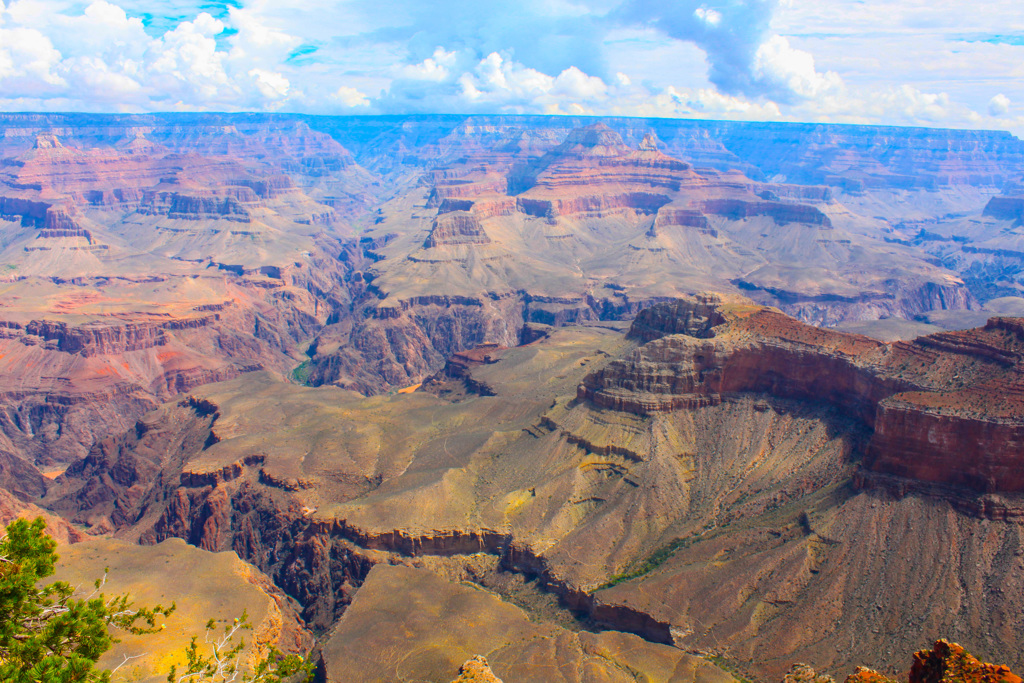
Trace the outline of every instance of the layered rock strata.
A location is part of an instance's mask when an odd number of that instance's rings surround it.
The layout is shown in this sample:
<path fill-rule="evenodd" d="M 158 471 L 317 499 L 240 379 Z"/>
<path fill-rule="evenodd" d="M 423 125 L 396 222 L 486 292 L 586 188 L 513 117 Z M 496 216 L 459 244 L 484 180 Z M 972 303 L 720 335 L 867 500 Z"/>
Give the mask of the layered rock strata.
<path fill-rule="evenodd" d="M 854 416 L 873 429 L 866 465 L 869 470 L 929 483 L 969 488 L 980 493 L 1024 492 L 1020 455 L 1024 437 L 1024 329 L 1021 319 L 992 318 L 983 329 L 932 335 L 907 342 L 887 344 L 863 337 L 807 326 L 770 309 L 723 303 L 712 307 L 705 298 L 689 302 L 657 305 L 641 313 L 633 323 L 631 336 L 650 341 L 628 359 L 616 361 L 581 383 L 577 397 L 603 407 L 643 414 L 712 405 L 731 394 L 748 392 L 765 393 L 780 398 L 829 403 Z"/>
<path fill-rule="evenodd" d="M 912 644 L 944 632 L 977 651 L 1016 665 L 1021 621 L 1021 525 L 1011 516 L 969 511 L 964 503 L 1003 500 L 1012 511 L 1016 493 L 928 492 L 903 476 L 903 488 L 854 485 L 873 434 L 856 402 L 836 406 L 805 393 L 782 399 L 770 392 L 789 385 L 807 393 L 815 387 L 781 379 L 764 390 L 727 392 L 702 407 L 652 411 L 643 415 L 598 406 L 573 394 L 590 376 L 622 377 L 611 369 L 636 361 L 629 350 L 644 342 L 603 327 L 557 329 L 538 342 L 513 349 L 485 348 L 452 362 L 452 373 L 468 377 L 460 392 L 416 392 L 364 399 L 333 387 L 299 388 L 256 374 L 193 391 L 194 400 L 169 406 L 115 446 L 98 451 L 92 467 L 57 480 L 64 493 L 49 504 L 81 520 L 118 527 L 114 533 L 149 543 L 176 536 L 208 550 L 232 549 L 261 568 L 303 605 L 303 617 L 323 630 L 343 616 L 371 572 L 381 565 L 419 567 L 492 588 L 521 600 L 525 580 L 588 621 L 658 643 L 719 654 L 746 677 L 780 677 L 796 657 L 837 674 L 862 661 L 898 664 Z M 790 323 L 781 326 L 776 312 L 741 301 L 716 303 L 711 296 L 656 309 L 644 321 L 651 339 L 638 352 L 684 338 L 694 345 L 756 342 L 803 351 L 785 358 L 815 369 L 818 355 L 835 359 L 884 344 Z M 676 310 L 672 330 L 691 330 L 712 337 L 656 336 Z M 683 384 L 701 385 L 688 366 L 692 359 L 675 366 Z M 779 372 L 748 357 L 743 372 Z M 654 384 L 673 385 L 666 365 Z M 935 577 L 908 586 L 907 575 Z M 950 606 L 921 614 L 921 604 Z M 959 549 L 958 562 L 947 559 L 950 545 Z M 486 386 L 492 395 L 474 394 L 473 386 Z M 881 618 L 893 625 L 874 633 Z M 714 309 L 726 322 L 710 321 Z M 552 598 L 539 613 L 551 614 Z M 113 481 L 104 471 L 124 472 Z"/>

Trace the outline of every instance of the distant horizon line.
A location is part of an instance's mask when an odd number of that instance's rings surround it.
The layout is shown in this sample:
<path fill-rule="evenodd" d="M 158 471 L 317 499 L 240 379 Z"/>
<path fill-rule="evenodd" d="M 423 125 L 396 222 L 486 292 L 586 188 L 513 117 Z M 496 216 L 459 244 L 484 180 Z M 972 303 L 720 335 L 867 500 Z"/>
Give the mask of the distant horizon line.
<path fill-rule="evenodd" d="M 326 114 L 302 112 L 230 111 L 163 111 L 138 112 L 64 111 L 0 111 L 0 118 L 11 116 L 84 116 L 127 118 L 131 117 L 166 116 L 198 117 L 207 116 L 240 117 L 254 116 L 291 118 L 300 117 L 327 119 L 346 119 L 477 118 L 564 119 L 625 120 L 679 122 L 699 122 L 719 124 L 784 126 L 821 126 L 826 127 L 949 131 L 985 133 L 1002 133 L 1020 141 L 1024 139 L 1006 129 L 990 128 L 968 128 L 914 125 L 812 121 L 754 120 L 681 117 L 581 114 L 475 113 L 416 112 L 401 114 Z"/>

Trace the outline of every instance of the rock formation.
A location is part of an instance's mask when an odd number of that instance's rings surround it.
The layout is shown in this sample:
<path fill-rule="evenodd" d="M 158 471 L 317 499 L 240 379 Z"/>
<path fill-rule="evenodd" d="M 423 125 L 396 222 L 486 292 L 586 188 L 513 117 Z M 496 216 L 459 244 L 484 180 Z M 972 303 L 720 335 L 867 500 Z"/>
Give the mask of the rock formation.
<path fill-rule="evenodd" d="M 629 334 L 650 341 L 626 360 L 616 361 L 583 381 L 577 396 L 603 407 L 643 414 L 712 405 L 737 392 L 766 393 L 775 397 L 831 404 L 860 419 L 873 430 L 866 463 L 868 470 L 923 482 L 971 488 L 981 493 L 1008 492 L 1024 493 L 1019 445 L 1024 437 L 1024 408 L 1017 398 L 1023 395 L 1024 325 L 1020 319 L 994 318 L 982 329 L 921 337 L 911 342 L 882 343 L 867 338 L 824 330 L 799 323 L 773 310 L 737 303 L 709 307 L 707 297 L 691 302 L 655 305 L 639 314 Z"/>
<path fill-rule="evenodd" d="M 1014 674 L 1005 666 L 986 663 L 980 661 L 969 653 L 961 645 L 943 640 L 938 640 L 931 651 L 925 650 L 915 653 L 909 677 L 909 683 L 960 683 L 980 682 L 991 683 L 1019 683 L 1022 679 Z"/>
<path fill-rule="evenodd" d="M 89 466 L 60 477 L 48 504 L 79 521 L 115 527 L 115 534 L 149 543 L 177 536 L 209 551 L 232 549 L 259 567 L 303 605 L 303 618 L 322 629 L 344 616 L 374 568 L 391 564 L 426 568 L 517 597 L 509 577 L 522 577 L 591 624 L 637 635 L 649 642 L 714 653 L 745 676 L 780 677 L 796 657 L 833 673 L 867 660 L 894 667 L 912 643 L 942 632 L 1015 665 L 1022 610 L 1020 496 L 1007 476 L 991 491 L 963 473 L 988 473 L 1012 452 L 993 448 L 994 459 L 951 459 L 958 453 L 933 450 L 923 464 L 896 448 L 876 457 L 880 407 L 900 392 L 928 395 L 957 374 L 968 392 L 974 382 L 1015 381 L 1016 366 L 1005 363 L 1017 339 L 1003 328 L 984 328 L 950 338 L 893 344 L 812 327 L 740 298 L 706 296 L 654 307 L 637 318 L 630 336 L 602 326 L 557 329 L 528 345 L 505 349 L 494 345 L 458 355 L 426 390 L 368 399 L 334 388 L 285 385 L 260 372 L 195 390 L 189 402 L 167 405 L 123 438 L 94 452 Z M 1002 423 L 995 403 L 976 406 L 990 413 L 968 419 Z M 935 355 L 912 371 L 908 360 L 924 350 Z M 488 650 L 475 648 L 454 660 L 448 678 L 467 657 Z M 950 605 L 922 615 L 921 604 Z M 896 625 L 877 630 L 880 613 Z M 934 577 L 908 586 L 906 576 Z M 855 647 L 835 648 L 856 634 Z"/>
<path fill-rule="evenodd" d="M 829 187 L 802 187 L 757 182 L 735 171 L 699 170 L 658 150 L 653 139 L 635 149 L 607 125 L 596 123 L 570 131 L 562 142 L 544 151 L 466 147 L 458 158 L 436 160 L 424 178 L 431 186 L 424 201 L 418 188 L 383 205 L 363 241 L 373 263 L 364 274 L 376 299 L 364 299 L 356 319 L 321 334 L 340 343 L 317 344 L 312 360 L 314 380 L 369 391 L 416 382 L 453 352 L 485 342 L 512 344 L 523 321 L 556 324 L 625 317 L 671 294 L 707 287 L 743 292 L 818 323 L 892 315 L 908 317 L 933 308 L 963 309 L 977 305 L 960 281 L 907 253 L 898 255 L 892 242 L 865 240 L 864 223 L 837 204 Z M 439 300 L 457 304 L 439 315 L 427 305 Z M 873 261 L 872 270 L 856 265 L 863 257 Z"/>
<path fill-rule="evenodd" d="M 497 678 L 489 666 L 485 657 L 477 655 L 465 662 L 459 670 L 459 676 L 451 682 L 454 683 L 502 683 L 501 679 Z"/>
<path fill-rule="evenodd" d="M 5 136 L 0 154 L 9 160 L 0 178 L 0 213 L 11 225 L 0 244 L 10 278 L 138 278 L 139 272 L 121 273 L 128 254 L 149 253 L 146 273 L 176 278 L 221 271 L 241 276 L 291 273 L 312 261 L 322 265 L 345 253 L 344 282 L 305 282 L 317 322 L 292 335 L 300 346 L 314 333 L 308 380 L 375 392 L 416 383 L 439 368 L 450 354 L 487 342 L 514 344 L 525 321 L 558 324 L 629 317 L 653 301 L 699 289 L 740 290 L 816 324 L 973 307 L 977 302 L 958 279 L 890 239 L 876 219 L 856 215 L 837 202 L 837 187 L 763 183 L 763 177 L 786 175 L 770 165 L 779 144 L 802 145 L 798 163 L 825 183 L 841 170 L 821 152 L 829 144 L 844 144 L 880 177 L 896 177 L 929 149 L 955 167 L 951 133 L 929 131 L 924 138 L 893 139 L 887 130 L 786 126 L 756 150 L 748 137 L 757 126 L 609 120 L 608 125 L 579 119 L 422 120 L 395 127 L 390 120 L 286 117 L 4 115 Z M 963 134 L 971 138 L 973 171 L 967 177 L 948 173 L 925 186 L 996 183 L 995 168 L 1012 168 L 1018 153 L 1010 141 L 984 134 Z M 365 228 L 362 238 L 325 248 L 318 231 L 341 232 L 350 224 Z M 381 184 L 348 149 L 390 183 L 387 202 Z M 906 150 L 887 157 L 876 152 L 880 143 Z M 22 324 L 54 313 L 42 304 Z"/>
<path fill-rule="evenodd" d="M 949 635 L 986 657 L 1020 667 L 1024 481 L 1020 476 L 1022 321 L 1018 201 L 1024 148 L 1013 136 L 993 132 L 559 117 L 306 117 L 287 115 L 5 115 L 0 115 L 0 475 L 13 514 L 39 502 L 72 522 L 66 534 L 115 535 L 153 550 L 174 537 L 209 552 L 233 550 L 292 598 L 313 628 L 355 631 L 359 621 L 410 586 L 450 598 L 513 614 L 512 601 L 533 618 L 499 655 L 483 645 L 448 651 L 433 645 L 399 663 L 416 674 L 449 681 L 468 658 L 482 653 L 505 681 L 535 674 L 519 651 L 543 662 L 571 661 L 565 679 L 618 680 L 621 674 L 720 680 L 723 672 L 681 651 L 703 652 L 744 678 L 778 679 L 796 657 L 836 676 L 867 660 L 891 671 L 916 644 Z M 889 320 L 930 334 L 887 343 L 830 329 L 831 325 Z M 339 681 L 375 644 L 354 638 L 331 646 L 350 653 L 323 660 Z M 375 654 L 371 664 L 393 678 L 399 665 Z"/>
<path fill-rule="evenodd" d="M 1008 667 L 981 662 L 958 644 L 943 640 L 937 640 L 932 650 L 922 650 L 915 653 L 908 677 L 908 683 L 970 683 L 974 682 L 999 683 L 1020 683 L 1021 678 L 1012 673 Z M 784 683 L 829 683 L 835 681 L 831 677 L 819 674 L 806 664 L 795 664 L 783 679 Z M 852 674 L 845 679 L 845 683 L 897 683 L 894 679 L 866 667 L 857 667 Z"/>

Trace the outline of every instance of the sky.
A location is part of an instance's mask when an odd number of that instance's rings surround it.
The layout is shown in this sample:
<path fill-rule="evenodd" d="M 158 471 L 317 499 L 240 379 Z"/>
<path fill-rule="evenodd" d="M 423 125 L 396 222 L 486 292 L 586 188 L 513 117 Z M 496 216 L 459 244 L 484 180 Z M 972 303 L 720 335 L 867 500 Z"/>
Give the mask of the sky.
<path fill-rule="evenodd" d="M 573 114 L 831 122 L 1002 129 L 1024 138 L 1024 2 L 1018 0 L 565 0 L 193 0 L 0 0 L 0 111 L 269 111 L 335 114 L 478 113 Z"/>

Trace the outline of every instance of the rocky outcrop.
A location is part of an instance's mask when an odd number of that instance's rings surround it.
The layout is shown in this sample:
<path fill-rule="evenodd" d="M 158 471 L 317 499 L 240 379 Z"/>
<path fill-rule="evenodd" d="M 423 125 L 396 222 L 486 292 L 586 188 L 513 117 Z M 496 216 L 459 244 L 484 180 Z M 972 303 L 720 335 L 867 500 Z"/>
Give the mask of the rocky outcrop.
<path fill-rule="evenodd" d="M 1019 419 L 1006 421 L 979 413 L 977 418 L 945 415 L 930 410 L 928 395 L 911 397 L 907 400 L 891 398 L 881 402 L 877 409 L 874 434 L 868 453 L 870 468 L 874 471 L 926 482 L 945 484 L 984 493 L 992 493 L 1001 491 L 1024 492 L 1024 477 L 1021 473 L 1020 453 L 1024 440 L 1024 426 Z M 964 392 L 954 400 L 965 406 L 982 404 L 993 395 L 988 392 Z"/>
<path fill-rule="evenodd" d="M 648 342 L 627 360 L 616 361 L 584 379 L 577 396 L 603 408 L 645 414 L 714 405 L 730 394 L 751 392 L 837 406 L 874 429 L 865 465 L 873 471 L 985 493 L 999 491 L 1024 492 L 1020 455 L 1024 437 L 1024 339 L 1020 320 L 992 319 L 984 329 L 922 337 L 912 342 L 881 343 L 864 337 L 810 327 L 771 310 L 724 304 L 705 298 L 655 306 L 636 318 L 630 335 Z"/>
<path fill-rule="evenodd" d="M 424 380 L 423 385 L 427 390 L 443 390 L 445 384 L 453 380 L 462 384 L 467 392 L 484 396 L 494 395 L 494 390 L 486 384 L 473 377 L 472 369 L 479 366 L 497 363 L 500 357 L 500 352 L 506 348 L 494 343 L 487 343 L 467 351 L 458 352 L 454 354 L 447 360 L 443 369 Z"/>
<path fill-rule="evenodd" d="M 681 334 L 696 338 L 710 338 L 714 336 L 714 328 L 727 322 L 720 309 L 724 301 L 722 296 L 715 294 L 702 294 L 687 300 L 678 300 L 648 307 L 639 312 L 629 328 L 628 336 L 640 340 L 645 343 L 669 335 Z"/>
<path fill-rule="evenodd" d="M 1024 197 L 1016 196 L 997 196 L 991 198 L 983 210 L 982 215 L 1000 220 L 1014 221 L 1018 223 L 1024 221 Z"/>
<path fill-rule="evenodd" d="M 45 224 L 48 211 L 51 207 L 49 203 L 31 200 L 14 196 L 0 196 L 0 216 L 7 220 L 17 220 L 23 225 L 31 225 L 41 227 Z"/>
<path fill-rule="evenodd" d="M 915 653 L 908 680 L 911 683 L 1021 683 L 1022 679 L 1005 666 L 981 662 L 958 644 L 943 640 L 938 640 L 931 651 L 923 650 Z"/>
<path fill-rule="evenodd" d="M 942 639 L 935 642 L 932 650 L 921 650 L 914 654 L 911 668 L 908 675 L 908 683 L 1020 683 L 1022 679 L 1005 666 L 982 662 L 968 652 L 958 644 Z M 843 683 L 897 683 L 895 679 L 865 667 L 858 667 Z M 796 680 L 809 680 L 806 672 L 814 674 L 813 670 L 805 665 L 795 665 L 793 670 L 796 674 Z M 831 677 L 818 675 L 817 678 L 832 681 Z M 789 681 L 791 677 L 787 676 L 785 680 Z M 806 667 L 806 671 L 799 668 Z"/>
<path fill-rule="evenodd" d="M 633 149 L 626 145 L 620 136 L 601 122 L 571 131 L 563 143 L 527 166 L 512 170 L 509 176 L 508 194 L 530 196 L 572 195 L 586 193 L 586 188 L 603 185 L 625 187 L 663 188 L 670 191 L 678 191 L 684 184 L 694 181 L 695 176 L 689 164 L 663 154 L 653 148 Z M 562 213 L 573 213 L 571 203 Z"/>
<path fill-rule="evenodd" d="M 274 175 L 265 178 L 255 179 L 249 178 L 233 179 L 230 184 L 234 185 L 243 186 L 251 188 L 256 195 L 262 199 L 273 199 L 288 193 L 295 189 L 295 184 L 288 175 Z M 247 198 L 239 197 L 240 200 L 249 201 Z"/>
<path fill-rule="evenodd" d="M 522 214 L 547 218 L 552 223 L 558 216 L 602 218 L 611 216 L 628 209 L 645 214 L 654 214 L 671 201 L 669 196 L 653 192 L 633 192 L 621 194 L 584 196 L 567 199 L 549 199 L 518 197 L 517 206 Z"/>
<path fill-rule="evenodd" d="M 465 662 L 459 669 L 459 676 L 452 681 L 452 683 L 502 683 L 502 680 L 495 676 L 488 663 L 486 657 L 480 655 L 476 655 Z"/>
<path fill-rule="evenodd" d="M 86 457 L 70 465 L 50 490 L 46 504 L 50 509 L 63 513 L 75 522 L 89 525 L 91 533 L 106 533 L 133 524 L 146 515 L 150 507 L 162 503 L 188 476 L 180 473 L 184 463 L 210 441 L 210 428 L 218 415 L 199 402 L 185 400 L 174 406 L 168 406 L 136 423 L 134 429 L 120 435 L 108 437 L 97 442 Z"/>
<path fill-rule="evenodd" d="M 487 244 L 491 241 L 484 230 L 478 217 L 471 213 L 463 211 L 445 213 L 437 217 L 434 221 L 431 231 L 424 244 L 425 249 L 444 246 L 454 246 L 466 244 Z"/>
<path fill-rule="evenodd" d="M 22 518 L 31 520 L 40 517 L 44 519 L 46 523 L 45 533 L 52 538 L 60 545 L 66 545 L 83 541 L 89 538 L 65 519 L 46 510 L 32 503 L 19 499 L 5 489 L 0 488 L 0 531 L 16 519 Z"/>
<path fill-rule="evenodd" d="M 648 234 L 651 238 L 657 236 L 660 230 L 671 226 L 693 228 L 704 234 L 714 237 L 718 235 L 717 231 L 711 228 L 707 216 L 702 211 L 694 209 L 681 209 L 673 207 L 666 207 L 659 210 Z"/>
<path fill-rule="evenodd" d="M 54 342 L 55 350 L 70 354 L 79 354 L 85 357 L 100 355 L 114 355 L 153 348 L 168 343 L 167 330 L 195 330 L 208 327 L 218 319 L 215 315 L 174 320 L 153 324 L 130 323 L 122 325 L 89 324 L 76 326 L 69 325 L 65 322 L 46 320 L 32 320 L 24 326 L 24 334 L 37 337 L 44 342 Z"/>
<path fill-rule="evenodd" d="M 515 297 L 487 298 L 453 297 L 420 297 L 386 304 L 367 312 L 372 316 L 352 326 L 347 335 L 347 345 L 336 353 L 314 358 L 311 381 L 317 384 L 334 383 L 366 393 L 377 393 L 391 386 L 404 387 L 418 382 L 441 367 L 451 354 L 487 343 L 496 343 L 506 347 L 516 345 L 524 323 L 522 303 Z"/>
<path fill-rule="evenodd" d="M 43 340 L 56 342 L 56 350 L 66 353 L 79 353 L 85 356 L 100 354 L 113 354 L 152 348 L 167 343 L 161 327 L 154 325 L 99 326 L 79 327 L 70 327 L 66 323 L 43 320 L 33 320 L 24 327 L 26 334 L 38 337 Z"/>
<path fill-rule="evenodd" d="M 166 216 L 170 218 L 189 220 L 220 219 L 243 223 L 251 222 L 250 207 L 258 206 L 260 199 L 251 188 L 242 186 L 213 194 L 201 195 L 167 191 L 147 193 L 139 208 L 140 213 L 146 215 Z"/>
<path fill-rule="evenodd" d="M 782 679 L 782 683 L 835 683 L 833 678 L 824 674 L 820 674 L 809 665 L 804 663 L 795 663 Z"/>
<path fill-rule="evenodd" d="M 851 675 L 847 677 L 845 683 L 892 683 L 892 679 L 878 672 L 868 668 L 858 666 Z M 823 677 L 831 680 L 831 677 Z"/>
<path fill-rule="evenodd" d="M 444 207 L 446 202 L 459 201 L 465 201 L 469 198 L 488 195 L 503 194 L 506 187 L 506 181 L 503 176 L 486 172 L 468 177 L 446 178 L 439 179 L 432 189 L 427 201 L 427 207 Z"/>
<path fill-rule="evenodd" d="M 940 638 L 931 649 L 918 651 L 913 656 L 912 665 L 908 675 L 908 683 L 1020 683 L 1022 679 L 1005 666 L 981 662 L 958 644 Z M 798 663 L 793 666 L 783 679 L 783 683 L 835 683 L 832 677 L 818 673 L 808 665 Z M 844 683 L 896 683 L 896 679 L 865 667 L 859 666 L 845 679 Z"/>
<path fill-rule="evenodd" d="M 767 216 L 773 219 L 776 224 L 783 225 L 790 223 L 801 223 L 828 228 L 833 227 L 830 218 L 816 207 L 804 204 L 793 204 L 780 202 L 762 201 L 747 201 L 736 199 L 716 199 L 703 202 L 702 209 L 703 213 L 721 216 L 734 220 L 758 216 Z"/>

